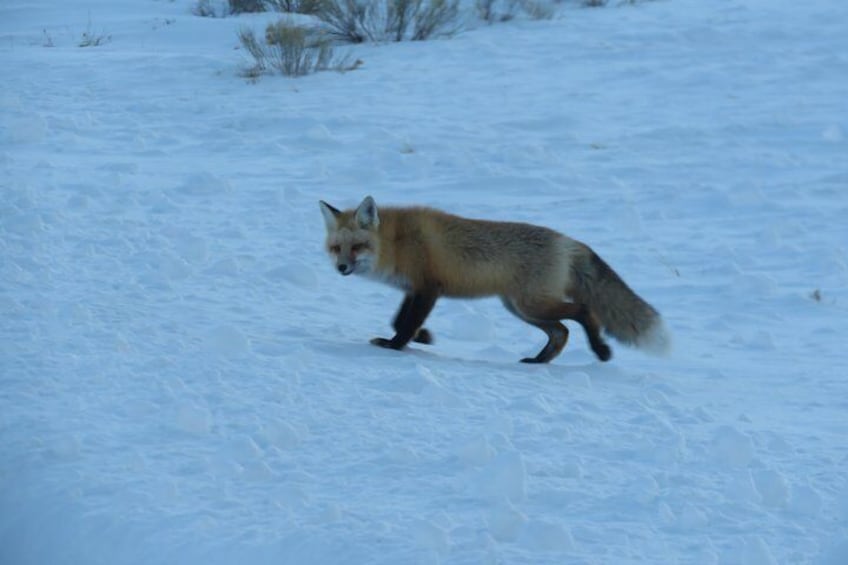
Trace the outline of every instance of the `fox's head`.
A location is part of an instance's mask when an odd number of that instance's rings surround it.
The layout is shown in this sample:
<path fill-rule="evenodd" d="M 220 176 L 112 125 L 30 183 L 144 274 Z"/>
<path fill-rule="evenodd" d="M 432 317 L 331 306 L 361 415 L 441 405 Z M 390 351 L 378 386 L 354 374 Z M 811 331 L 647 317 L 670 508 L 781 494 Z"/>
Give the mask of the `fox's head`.
<path fill-rule="evenodd" d="M 339 272 L 343 275 L 349 275 L 353 273 L 367 273 L 373 270 L 377 255 L 379 218 L 376 204 L 371 196 L 367 196 L 355 210 L 341 211 L 323 201 L 319 201 L 320 208 L 325 220 L 327 232 L 326 244 L 328 252 L 333 259 Z"/>

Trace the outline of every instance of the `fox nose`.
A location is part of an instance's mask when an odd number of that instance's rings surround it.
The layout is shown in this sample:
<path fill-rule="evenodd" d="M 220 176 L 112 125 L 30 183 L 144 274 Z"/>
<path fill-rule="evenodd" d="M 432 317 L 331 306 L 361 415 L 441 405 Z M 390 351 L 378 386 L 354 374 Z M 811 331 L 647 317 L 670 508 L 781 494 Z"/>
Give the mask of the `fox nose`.
<path fill-rule="evenodd" d="M 341 274 L 346 275 L 350 274 L 350 267 L 346 264 L 338 264 L 338 269 Z"/>

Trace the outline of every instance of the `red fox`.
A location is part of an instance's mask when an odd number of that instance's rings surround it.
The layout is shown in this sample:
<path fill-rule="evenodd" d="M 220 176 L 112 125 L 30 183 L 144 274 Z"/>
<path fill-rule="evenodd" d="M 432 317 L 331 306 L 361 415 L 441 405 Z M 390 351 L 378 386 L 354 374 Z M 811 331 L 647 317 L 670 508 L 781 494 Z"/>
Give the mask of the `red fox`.
<path fill-rule="evenodd" d="M 601 336 L 602 329 L 622 343 L 660 353 L 668 349 L 669 339 L 659 312 L 633 292 L 619 276 L 588 246 L 553 230 L 529 224 L 468 219 L 429 208 L 378 208 L 373 198 L 368 195 L 355 210 L 340 211 L 323 201 L 319 202 L 327 230 L 326 246 L 341 275 L 359 274 L 395 286 L 404 292 L 405 296 L 393 320 L 394 336 L 390 339 L 377 337 L 371 340 L 373 345 L 400 350 L 411 341 L 428 344 L 433 342 L 432 334 L 422 326 L 439 297 L 472 297 L 499 296 L 508 311 L 547 334 L 548 342 L 536 356 L 520 359 L 526 363 L 547 363 L 560 354 L 566 344 L 569 332 L 561 319 L 575 320 L 584 328 L 592 351 L 602 362 L 611 359 L 611 349 Z"/>

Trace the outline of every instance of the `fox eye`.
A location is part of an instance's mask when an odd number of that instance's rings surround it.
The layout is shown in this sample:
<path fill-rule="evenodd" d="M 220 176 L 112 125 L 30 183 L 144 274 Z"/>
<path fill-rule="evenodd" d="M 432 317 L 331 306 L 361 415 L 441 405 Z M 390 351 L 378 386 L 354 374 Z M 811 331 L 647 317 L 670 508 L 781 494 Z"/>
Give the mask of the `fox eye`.
<path fill-rule="evenodd" d="M 352 245 L 351 249 L 354 253 L 358 253 L 359 252 L 366 248 L 367 248 L 367 244 L 358 243 Z"/>
<path fill-rule="evenodd" d="M 340 245 L 333 245 L 329 248 L 331 252 L 335 254 L 339 254 L 341 250 L 341 249 Z"/>

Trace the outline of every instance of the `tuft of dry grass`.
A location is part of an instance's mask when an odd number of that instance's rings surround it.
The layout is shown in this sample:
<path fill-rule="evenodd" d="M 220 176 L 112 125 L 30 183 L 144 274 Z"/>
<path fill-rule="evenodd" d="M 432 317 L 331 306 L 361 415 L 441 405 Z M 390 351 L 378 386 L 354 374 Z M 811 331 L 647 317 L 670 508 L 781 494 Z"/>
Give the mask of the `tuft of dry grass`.
<path fill-rule="evenodd" d="M 361 61 L 350 63 L 348 57 L 335 57 L 331 38 L 323 31 L 295 24 L 286 19 L 266 26 L 264 42 L 258 38 L 253 30 L 245 28 L 239 32 L 240 43 L 253 59 L 253 65 L 244 71 L 244 76 L 254 80 L 258 79 L 261 75 L 276 72 L 289 77 L 299 77 L 319 71 L 330 70 L 345 71 L 354 69 L 361 65 Z"/>
<path fill-rule="evenodd" d="M 351 43 L 414 40 L 424 40 L 439 36 L 451 35 L 460 29 L 459 0 L 318 0 L 318 10 L 313 14 L 324 23 L 335 38 Z"/>

